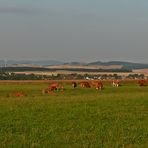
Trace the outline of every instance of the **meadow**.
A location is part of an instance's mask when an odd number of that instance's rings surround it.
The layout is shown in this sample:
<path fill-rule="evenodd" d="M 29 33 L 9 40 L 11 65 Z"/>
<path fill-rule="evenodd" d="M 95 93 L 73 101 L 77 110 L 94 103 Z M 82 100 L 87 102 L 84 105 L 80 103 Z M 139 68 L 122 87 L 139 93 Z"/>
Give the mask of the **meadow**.
<path fill-rule="evenodd" d="M 139 87 L 135 81 L 127 81 L 123 82 L 121 87 L 116 88 L 111 86 L 109 82 L 104 82 L 104 88 L 101 92 L 92 88 L 79 88 L 73 89 L 70 84 L 66 82 L 62 82 L 65 88 L 64 92 L 59 92 L 43 95 L 41 90 L 48 87 L 49 82 L 43 82 L 45 81 L 37 82 L 1 81 L 0 84 L 0 148 L 25 148 L 66 148 L 148 148 L 148 87 Z M 15 97 L 10 94 L 15 91 L 22 91 L 28 96 L 20 97 Z"/>

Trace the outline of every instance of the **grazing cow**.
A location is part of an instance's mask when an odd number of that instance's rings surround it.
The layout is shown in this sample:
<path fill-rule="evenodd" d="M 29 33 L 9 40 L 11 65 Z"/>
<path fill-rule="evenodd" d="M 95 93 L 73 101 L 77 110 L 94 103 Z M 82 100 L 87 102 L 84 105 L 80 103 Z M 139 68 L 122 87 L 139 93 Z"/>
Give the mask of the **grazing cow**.
<path fill-rule="evenodd" d="M 147 81 L 143 79 L 138 81 L 139 86 L 147 86 Z"/>
<path fill-rule="evenodd" d="M 63 91 L 63 85 L 56 83 L 52 83 L 54 84 L 49 85 L 48 88 L 42 90 L 42 94 L 50 94 L 55 92 L 53 91 Z"/>
<path fill-rule="evenodd" d="M 114 87 L 118 87 L 122 85 L 121 84 L 119 80 L 114 80 L 112 83 L 113 88 Z"/>
<path fill-rule="evenodd" d="M 75 82 L 73 82 L 71 83 L 73 88 L 76 88 L 77 87 L 77 83 Z"/>
<path fill-rule="evenodd" d="M 97 82 L 92 82 L 92 86 L 96 88 L 94 89 L 101 90 L 103 89 L 103 83 L 100 81 L 95 81 Z"/>
<path fill-rule="evenodd" d="M 58 83 L 54 83 L 50 85 L 49 85 L 48 89 L 51 91 L 56 91 L 54 90 L 59 91 L 63 91 L 64 88 L 62 87 L 64 86 Z"/>
<path fill-rule="evenodd" d="M 87 82 L 80 82 L 80 87 L 85 88 L 90 88 L 91 87 L 89 83 Z"/>

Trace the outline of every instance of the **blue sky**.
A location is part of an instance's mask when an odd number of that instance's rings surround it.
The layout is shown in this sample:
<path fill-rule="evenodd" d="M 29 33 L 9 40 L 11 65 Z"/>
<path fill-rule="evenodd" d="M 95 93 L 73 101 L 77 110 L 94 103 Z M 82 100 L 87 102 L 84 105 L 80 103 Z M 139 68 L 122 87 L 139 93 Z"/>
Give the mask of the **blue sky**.
<path fill-rule="evenodd" d="M 146 0 L 80 0 L 41 0 L 0 0 L 0 59 L 6 57 L 9 59 L 28 59 L 41 60 L 46 59 L 68 61 L 94 61 L 99 60 L 103 61 L 116 60 L 120 60 L 137 62 L 148 63 L 148 1 Z"/>

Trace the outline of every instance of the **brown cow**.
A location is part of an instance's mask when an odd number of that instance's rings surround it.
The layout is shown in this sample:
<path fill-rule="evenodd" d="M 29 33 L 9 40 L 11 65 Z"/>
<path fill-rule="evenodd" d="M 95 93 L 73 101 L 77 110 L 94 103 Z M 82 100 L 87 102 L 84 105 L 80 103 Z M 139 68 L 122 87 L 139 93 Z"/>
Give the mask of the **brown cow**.
<path fill-rule="evenodd" d="M 94 81 L 96 82 L 92 82 L 92 86 L 96 88 L 94 89 L 101 90 L 103 89 L 103 83 L 100 81 Z"/>
<path fill-rule="evenodd" d="M 90 88 L 91 87 L 89 83 L 90 82 L 85 82 L 87 81 L 83 82 L 80 82 L 80 87 L 85 88 Z"/>
<path fill-rule="evenodd" d="M 54 83 L 50 85 L 49 84 L 48 88 L 42 90 L 42 94 L 50 94 L 56 91 L 63 91 L 63 85 L 62 85 L 58 83 Z"/>
<path fill-rule="evenodd" d="M 62 85 L 58 83 L 54 83 L 50 85 L 49 85 L 48 89 L 51 91 L 56 91 L 54 90 L 59 91 L 63 91 L 64 88 L 63 85 Z"/>
<path fill-rule="evenodd" d="M 118 80 L 114 80 L 112 83 L 113 88 L 114 87 L 118 87 L 121 86 L 121 82 Z"/>
<path fill-rule="evenodd" d="M 147 81 L 143 79 L 139 80 L 138 81 L 139 86 L 147 86 Z"/>

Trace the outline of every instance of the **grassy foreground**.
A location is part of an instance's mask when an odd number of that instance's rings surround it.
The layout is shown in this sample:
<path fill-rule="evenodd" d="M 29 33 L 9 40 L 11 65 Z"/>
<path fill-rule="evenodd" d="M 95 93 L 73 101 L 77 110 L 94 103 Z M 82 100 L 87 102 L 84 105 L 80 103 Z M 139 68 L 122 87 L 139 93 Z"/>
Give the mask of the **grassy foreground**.
<path fill-rule="evenodd" d="M 17 148 L 21 147 L 40 148 L 78 148 L 125 148 L 148 148 L 148 87 L 140 87 L 131 83 L 127 83 L 119 88 L 114 88 L 107 84 L 105 85 L 105 89 L 101 91 L 97 91 L 93 88 L 89 89 L 81 89 L 83 88 L 72 89 L 70 85 L 65 84 L 65 91 L 54 94 L 46 95 L 42 95 L 41 90 L 49 85 L 42 83 L 12 83 L 1 83 L 0 84 L 0 147 Z M 28 95 L 24 97 L 12 97 L 8 94 L 16 90 L 23 91 Z"/>

